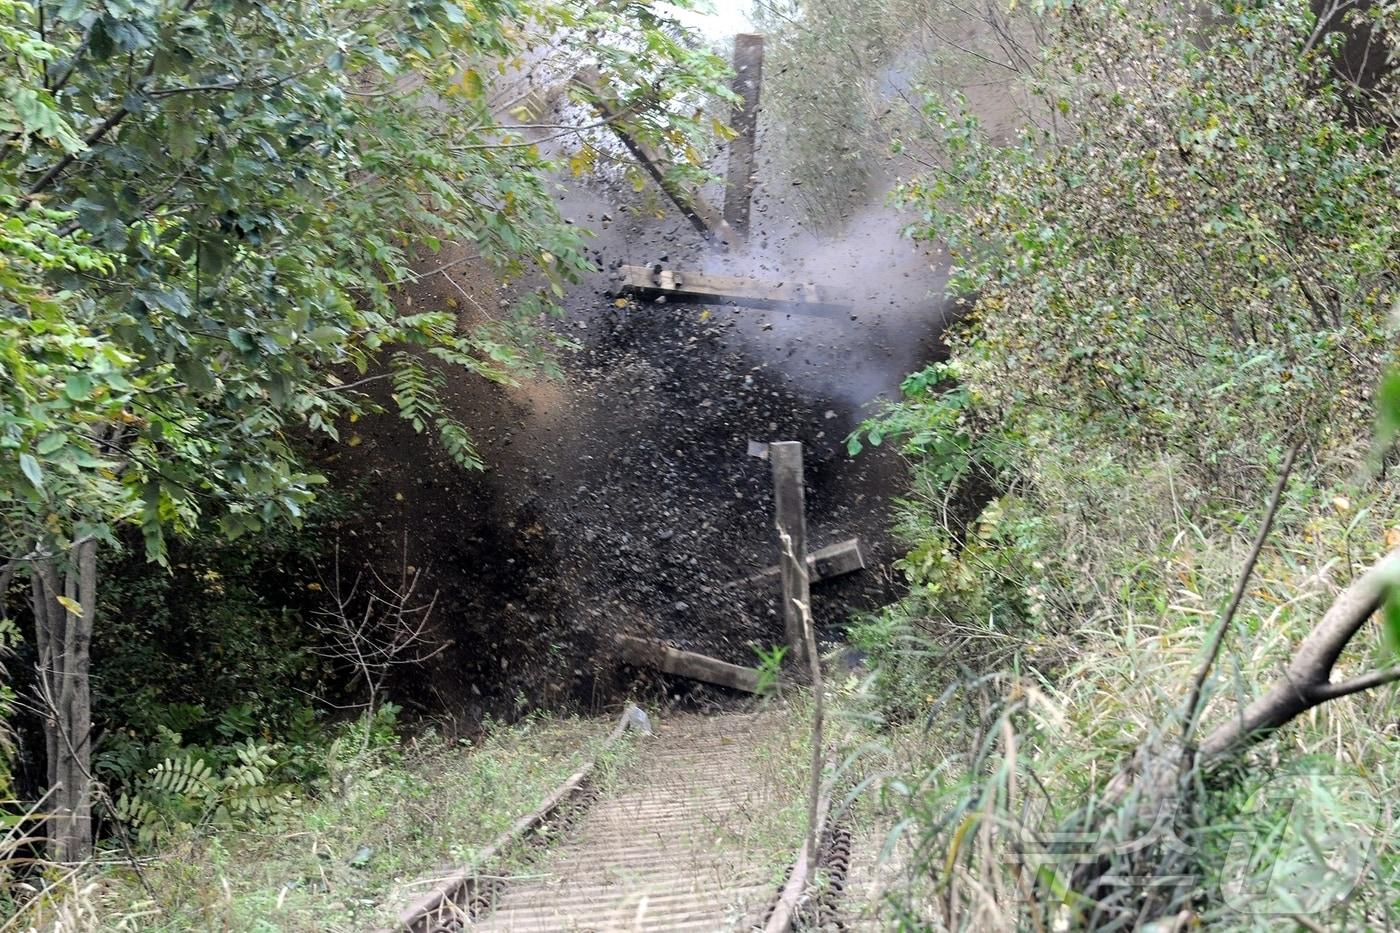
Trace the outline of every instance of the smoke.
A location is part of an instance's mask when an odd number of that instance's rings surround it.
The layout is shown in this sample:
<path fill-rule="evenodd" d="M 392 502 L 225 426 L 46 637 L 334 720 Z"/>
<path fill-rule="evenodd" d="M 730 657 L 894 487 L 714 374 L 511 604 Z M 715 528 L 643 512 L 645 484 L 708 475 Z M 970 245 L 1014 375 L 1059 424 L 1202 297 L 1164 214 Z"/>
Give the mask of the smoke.
<path fill-rule="evenodd" d="M 733 330 L 753 355 L 766 361 L 813 395 L 839 398 L 855 409 L 867 409 L 877 398 L 893 395 L 904 376 L 922 365 L 937 352 L 944 323 L 946 272 L 929 249 L 901 234 L 901 215 L 880 196 L 857 211 L 836 231 L 813 231 L 775 211 L 756 212 L 754 233 L 746 247 L 724 254 L 711 252 L 704 256 L 701 271 L 753 277 L 764 282 L 802 281 L 839 289 L 853 296 L 851 308 L 814 315 L 792 309 L 727 309 L 733 320 Z"/>

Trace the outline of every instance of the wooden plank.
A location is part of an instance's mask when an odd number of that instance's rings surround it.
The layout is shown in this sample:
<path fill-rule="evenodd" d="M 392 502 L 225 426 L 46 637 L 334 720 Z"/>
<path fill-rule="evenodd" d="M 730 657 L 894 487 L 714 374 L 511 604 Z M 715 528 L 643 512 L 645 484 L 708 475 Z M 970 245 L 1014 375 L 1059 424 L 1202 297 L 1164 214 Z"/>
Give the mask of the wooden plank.
<path fill-rule="evenodd" d="M 614 96 L 604 89 L 597 71 L 586 67 L 575 74 L 571 82 L 585 91 L 596 111 L 654 179 L 682 213 L 702 235 L 726 243 L 737 242 L 741 239 L 729 225 L 722 215 L 711 206 L 696 192 L 686 191 L 667 176 L 668 160 L 650 144 L 633 136 L 622 124 L 625 114 Z"/>
<path fill-rule="evenodd" d="M 634 666 L 651 668 L 667 673 L 750 693 L 757 693 L 759 689 L 759 673 L 757 669 L 733 664 L 693 652 L 683 651 L 665 643 L 619 634 L 616 639 L 623 660 Z"/>
<path fill-rule="evenodd" d="M 737 134 L 729 143 L 724 211 L 724 218 L 738 235 L 747 237 L 750 227 L 750 207 L 755 181 L 754 159 L 764 52 L 764 39 L 762 35 L 740 34 L 735 37 L 733 64 L 735 75 L 731 89 L 740 99 L 733 109 L 730 122 Z"/>
<path fill-rule="evenodd" d="M 754 278 L 684 271 L 656 264 L 652 266 L 622 265 L 623 291 L 650 297 L 663 295 L 669 298 L 707 303 L 729 303 L 758 307 L 780 307 L 798 313 L 807 313 L 825 316 L 833 312 L 848 311 L 854 304 L 854 297 L 844 290 L 808 282 L 786 281 L 771 284 Z"/>
<path fill-rule="evenodd" d="M 770 442 L 769 450 L 774 486 L 776 528 L 778 535 L 780 576 L 782 585 L 782 604 L 785 634 L 792 662 L 805 669 L 807 665 L 804 612 L 799 606 L 810 607 L 809 577 L 806 567 L 807 543 L 805 515 L 805 493 L 802 444 L 794 441 Z"/>
<path fill-rule="evenodd" d="M 860 546 L 859 538 L 852 538 L 828 545 L 808 554 L 807 563 L 810 582 L 815 583 L 865 569 L 866 565 Z M 779 579 L 781 571 L 780 565 L 773 565 L 747 577 L 724 584 L 727 589 Z"/>

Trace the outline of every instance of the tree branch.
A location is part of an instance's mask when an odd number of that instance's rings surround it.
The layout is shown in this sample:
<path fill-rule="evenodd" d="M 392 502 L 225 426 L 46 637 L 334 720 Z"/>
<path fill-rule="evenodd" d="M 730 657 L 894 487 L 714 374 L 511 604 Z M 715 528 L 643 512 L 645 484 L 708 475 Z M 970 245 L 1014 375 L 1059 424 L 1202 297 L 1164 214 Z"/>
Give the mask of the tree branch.
<path fill-rule="evenodd" d="M 1276 516 L 1286 484 L 1304 440 L 1299 439 L 1289 449 L 1274 487 L 1262 522 L 1257 532 L 1247 559 L 1239 574 L 1230 602 L 1214 633 L 1205 658 L 1197 674 L 1184 710 L 1183 743 L 1189 746 L 1198 723 L 1204 684 L 1222 648 L 1226 633 L 1241 603 L 1248 583 Z"/>
<path fill-rule="evenodd" d="M 1208 766 L 1219 763 L 1255 743 L 1308 710 L 1323 703 L 1400 679 L 1400 667 L 1382 670 L 1334 684 L 1329 682 L 1332 670 L 1347 644 L 1380 606 L 1391 586 L 1400 578 L 1400 549 L 1396 549 L 1371 566 L 1362 576 L 1339 594 L 1320 622 L 1299 645 L 1283 676 L 1267 691 L 1231 720 L 1218 727 L 1200 746 L 1201 760 Z"/>

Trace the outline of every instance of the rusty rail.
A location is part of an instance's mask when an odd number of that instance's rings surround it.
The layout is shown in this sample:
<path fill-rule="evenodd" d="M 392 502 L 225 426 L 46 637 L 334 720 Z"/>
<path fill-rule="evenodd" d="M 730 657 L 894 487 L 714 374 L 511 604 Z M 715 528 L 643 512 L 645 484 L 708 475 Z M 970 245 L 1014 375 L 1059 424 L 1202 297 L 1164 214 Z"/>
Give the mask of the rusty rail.
<path fill-rule="evenodd" d="M 502 858 L 505 853 L 537 832 L 562 806 L 585 790 L 597 764 L 596 755 L 550 793 L 535 809 L 520 818 L 475 857 L 469 865 L 445 877 L 431 890 L 417 898 L 401 912 L 393 926 L 381 929 L 376 933 L 436 933 L 464 928 L 498 891 L 497 880 L 484 874 L 483 869 Z M 600 751 L 609 750 L 635 722 L 635 705 L 629 704 Z"/>

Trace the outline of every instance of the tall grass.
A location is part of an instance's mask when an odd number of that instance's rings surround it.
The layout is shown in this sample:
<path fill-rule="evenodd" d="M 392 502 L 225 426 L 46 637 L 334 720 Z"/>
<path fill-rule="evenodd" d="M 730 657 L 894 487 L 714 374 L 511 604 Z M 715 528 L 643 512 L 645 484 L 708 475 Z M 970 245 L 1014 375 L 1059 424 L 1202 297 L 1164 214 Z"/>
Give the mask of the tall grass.
<path fill-rule="evenodd" d="M 453 741 L 430 733 L 401 745 L 374 745 L 361 754 L 359 742 L 346 745 L 352 754 L 329 763 L 335 780 L 318 795 L 256 828 L 191 831 L 150 856 L 136 859 L 108 857 L 63 876 L 49 874 L 44 895 L 11 919 L 6 929 L 199 931 L 210 930 L 348 930 L 380 927 L 444 871 L 460 867 L 598 751 L 613 722 L 539 717 L 510 726 L 491 726 L 481 739 Z M 630 743 L 621 743 L 600 760 L 600 779 L 606 782 L 629 752 Z"/>
<path fill-rule="evenodd" d="M 1099 797 L 1108 779 L 1141 748 L 1167 747 L 1180 736 L 1183 705 L 1213 628 L 1251 545 L 1258 503 L 1200 509 L 1178 467 L 1166 459 L 1146 463 L 1129 481 L 1097 484 L 1092 523 L 1066 511 L 1054 519 L 1079 584 L 1057 586 L 1056 608 L 1042 616 L 983 619 L 983 639 L 937 621 L 936 599 L 924 589 L 862 630 L 882 671 L 900 674 L 877 683 L 877 706 L 928 742 L 902 745 L 902 779 L 883 784 L 912 854 L 903 886 L 889 895 L 902 929 L 1131 929 L 1156 916 L 1160 923 L 1246 930 L 1276 926 L 1280 915 L 1308 929 L 1361 929 L 1391 924 L 1400 881 L 1393 845 L 1399 830 L 1391 805 L 1400 790 L 1400 758 L 1395 751 L 1394 687 L 1317 707 L 1224 773 L 1188 772 L 1182 780 L 1199 792 L 1163 808 L 1162 801 L 1130 796 L 1105 808 Z M 1369 480 L 1341 462 L 1309 465 L 1309 481 L 1293 484 L 1205 688 L 1204 729 L 1225 720 L 1279 674 L 1296 644 L 1350 579 L 1400 538 L 1400 495 L 1391 484 Z M 1040 502 L 1081 503 L 1096 473 L 1068 463 L 1041 473 L 1035 495 Z M 1377 628 L 1356 640 L 1343 667 L 1360 671 L 1386 665 L 1391 651 Z M 1108 878 L 1087 891 L 1074 889 L 1077 877 Z M 984 649 L 994 632 L 995 655 Z"/>

